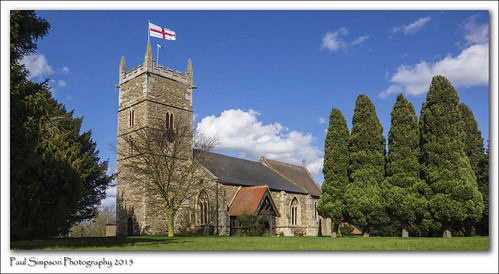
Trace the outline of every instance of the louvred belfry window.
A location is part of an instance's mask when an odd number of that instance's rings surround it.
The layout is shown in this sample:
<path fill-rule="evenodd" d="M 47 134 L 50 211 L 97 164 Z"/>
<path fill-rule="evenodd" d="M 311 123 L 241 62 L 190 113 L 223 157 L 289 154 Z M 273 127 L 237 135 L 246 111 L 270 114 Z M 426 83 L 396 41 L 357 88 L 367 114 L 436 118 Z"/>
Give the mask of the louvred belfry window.
<path fill-rule="evenodd" d="M 169 142 L 173 142 L 174 140 L 174 127 L 173 114 L 167 112 L 165 118 L 165 125 L 167 136 L 167 138 Z"/>

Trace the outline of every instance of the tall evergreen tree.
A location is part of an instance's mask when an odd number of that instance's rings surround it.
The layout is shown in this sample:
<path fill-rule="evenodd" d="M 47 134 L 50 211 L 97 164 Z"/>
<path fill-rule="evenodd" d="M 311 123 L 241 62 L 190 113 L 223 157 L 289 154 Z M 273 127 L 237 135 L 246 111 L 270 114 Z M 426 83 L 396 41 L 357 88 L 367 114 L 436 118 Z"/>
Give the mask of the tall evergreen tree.
<path fill-rule="evenodd" d="M 482 218 L 476 226 L 477 234 L 484 236 L 489 236 L 489 148 L 488 146 L 485 152 L 485 156 L 479 160 L 478 165 L 478 171 L 477 176 L 478 188 L 483 198 L 484 208 Z"/>
<path fill-rule="evenodd" d="M 440 223 L 443 230 L 444 237 L 450 237 L 453 227 L 468 218 L 474 221 L 478 221 L 482 215 L 483 207 L 482 196 L 478 190 L 475 174 L 465 154 L 463 139 L 464 140 L 463 123 L 458 105 L 459 99 L 457 92 L 448 80 L 442 76 L 434 76 L 426 100 L 422 107 L 420 116 L 421 146 L 421 165 L 423 177 L 431 189 L 432 194 L 427 197 L 429 201 L 429 207 L 434 219 Z"/>
<path fill-rule="evenodd" d="M 383 135 L 383 128 L 376 114 L 375 106 L 366 95 L 362 94 L 357 97 L 352 123 L 352 127 L 349 145 L 350 156 L 349 161 L 349 173 L 350 183 L 346 186 L 345 197 L 347 204 L 347 212 L 352 224 L 362 229 L 364 236 L 368 236 L 372 229 L 376 229 L 388 221 L 388 218 L 385 209 L 386 204 L 382 193 L 381 184 L 384 179 L 385 173 L 385 157 L 386 149 L 385 138 Z"/>
<path fill-rule="evenodd" d="M 483 170 L 488 160 L 484 152 L 484 146 L 481 132 L 478 128 L 478 124 L 471 109 L 465 103 L 459 103 L 459 109 L 461 114 L 461 118 L 463 122 L 464 141 L 464 150 L 477 179 L 478 188 L 483 197 L 484 205 L 484 212 L 482 215 L 482 219 L 488 219 L 488 162 L 487 165 L 487 173 L 484 177 Z M 471 236 L 475 228 L 473 220 L 467 219 L 463 223 L 465 235 Z M 481 235 L 484 232 L 482 227 Z M 480 221 L 483 225 L 484 221 Z"/>
<path fill-rule="evenodd" d="M 424 196 L 427 185 L 420 179 L 419 148 L 419 132 L 418 119 L 415 113 L 414 106 L 401 94 L 399 94 L 393 108 L 391 115 L 391 127 L 388 136 L 388 145 L 389 149 L 387 157 L 385 188 L 387 201 L 387 208 L 391 217 L 395 220 L 399 221 L 402 227 L 402 237 L 409 237 L 408 227 L 416 222 L 422 219 L 427 210 L 427 201 Z"/>
<path fill-rule="evenodd" d="M 11 105 L 10 146 L 11 167 L 10 180 L 10 227 L 12 240 L 48 237 L 67 233 L 73 223 L 95 216 L 98 203 L 105 197 L 105 191 L 114 176 L 107 176 L 107 162 L 100 162 L 96 145 L 91 139 L 91 131 L 80 134 L 81 119 L 71 117 L 73 112 L 67 112 L 64 107 L 53 98 L 45 82 L 37 83 L 27 80 L 28 74 L 24 66 L 20 65 L 19 61 L 24 55 L 33 53 L 36 48 L 36 41 L 48 33 L 49 25 L 47 21 L 36 16 L 35 11 L 12 11 L 10 19 L 11 27 L 10 101 Z"/>
<path fill-rule="evenodd" d="M 345 204 L 344 194 L 346 186 L 349 182 L 348 176 L 349 154 L 349 130 L 347 126 L 346 120 L 339 109 L 333 108 L 330 114 L 329 124 L 325 142 L 324 168 L 323 166 L 324 181 L 322 185 L 322 192 L 317 206 L 317 210 L 320 215 L 326 218 L 331 218 L 333 225 L 333 237 L 336 237 L 340 223 L 345 220 L 346 209 Z"/>
<path fill-rule="evenodd" d="M 461 119 L 463 123 L 463 130 L 464 136 L 463 138 L 465 155 L 468 157 L 471 166 L 476 175 L 479 169 L 478 164 L 483 157 L 485 157 L 483 140 L 481 132 L 478 128 L 478 124 L 471 109 L 464 103 L 460 103 L 458 107 L 461 115 Z"/>

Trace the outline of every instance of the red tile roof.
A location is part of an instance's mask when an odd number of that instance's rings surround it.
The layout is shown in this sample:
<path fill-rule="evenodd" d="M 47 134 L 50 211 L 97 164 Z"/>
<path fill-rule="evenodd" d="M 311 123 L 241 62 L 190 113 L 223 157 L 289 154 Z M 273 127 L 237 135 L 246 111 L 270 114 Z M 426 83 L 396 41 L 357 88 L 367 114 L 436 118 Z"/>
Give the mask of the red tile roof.
<path fill-rule="evenodd" d="M 244 187 L 239 190 L 230 206 L 229 211 L 229 216 L 238 216 L 244 213 L 251 215 L 255 213 L 264 195 L 268 188 L 268 185 L 259 185 L 261 186 Z"/>
<path fill-rule="evenodd" d="M 356 227 L 352 225 L 354 228 L 353 232 L 351 232 L 355 235 L 361 235 L 362 233 L 362 231 L 361 231 Z M 345 225 L 343 224 L 349 225 L 347 222 L 343 222 L 340 224 L 342 224 Z"/>

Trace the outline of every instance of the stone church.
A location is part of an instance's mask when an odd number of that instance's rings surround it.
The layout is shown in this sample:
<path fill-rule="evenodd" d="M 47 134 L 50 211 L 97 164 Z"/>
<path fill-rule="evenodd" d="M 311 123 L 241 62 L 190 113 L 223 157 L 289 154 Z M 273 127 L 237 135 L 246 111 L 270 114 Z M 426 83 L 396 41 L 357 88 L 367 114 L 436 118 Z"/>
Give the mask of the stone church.
<path fill-rule="evenodd" d="M 214 235 L 240 235 L 240 229 L 236 218 L 242 214 L 265 215 L 268 219 L 268 235 L 303 236 L 331 235 L 331 221 L 318 215 L 316 208 L 321 192 L 321 188 L 309 172 L 305 165 L 295 165 L 268 159 L 262 156 L 258 162 L 241 159 L 211 152 L 208 153 L 200 171 L 203 175 L 201 186 L 189 200 L 185 202 L 175 216 L 175 233 L 198 233 L 207 225 L 212 225 Z M 121 59 L 119 71 L 118 144 L 117 171 L 117 206 L 116 235 L 167 234 L 167 217 L 164 211 L 162 201 L 143 184 L 125 175 L 130 172 L 124 163 L 129 159 L 122 156 L 129 147 L 122 141 L 126 138 L 133 138 L 137 131 L 148 126 L 155 119 L 163 119 L 168 126 L 174 128 L 181 122 L 193 128 L 192 98 L 194 89 L 192 64 L 189 58 L 185 74 L 156 64 L 152 57 L 151 46 L 148 41 L 144 62 L 127 71 L 125 57 Z M 193 148 L 191 141 L 191 149 L 185 153 L 192 156 L 199 152 Z"/>

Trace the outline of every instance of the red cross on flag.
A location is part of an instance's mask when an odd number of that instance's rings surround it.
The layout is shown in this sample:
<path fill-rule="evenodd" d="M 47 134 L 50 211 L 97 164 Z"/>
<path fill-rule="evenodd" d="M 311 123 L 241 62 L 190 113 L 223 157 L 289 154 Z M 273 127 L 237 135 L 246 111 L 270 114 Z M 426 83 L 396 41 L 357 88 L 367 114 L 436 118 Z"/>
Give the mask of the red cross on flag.
<path fill-rule="evenodd" d="M 176 36 L 175 32 L 170 30 L 153 24 L 149 22 L 149 34 L 150 36 L 164 39 L 169 40 L 176 40 Z"/>

